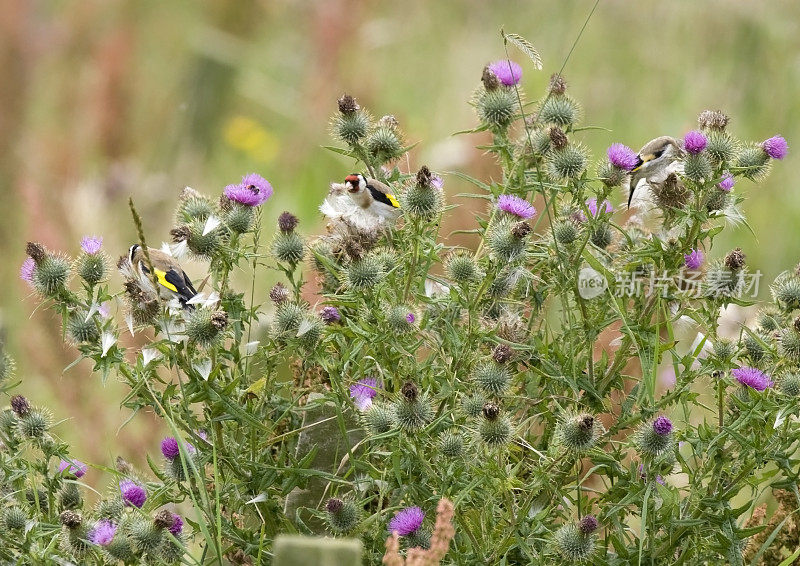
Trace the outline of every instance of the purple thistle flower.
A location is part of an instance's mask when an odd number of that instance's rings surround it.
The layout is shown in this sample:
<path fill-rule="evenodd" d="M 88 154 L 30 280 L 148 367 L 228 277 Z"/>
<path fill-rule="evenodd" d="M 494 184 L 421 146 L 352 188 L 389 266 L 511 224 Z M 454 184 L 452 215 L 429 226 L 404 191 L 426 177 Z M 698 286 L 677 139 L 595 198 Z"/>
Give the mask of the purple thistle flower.
<path fill-rule="evenodd" d="M 522 74 L 522 69 L 520 65 L 513 61 L 507 60 L 498 60 L 488 65 L 489 70 L 493 73 L 502 84 L 506 86 L 514 86 L 521 80 Z"/>
<path fill-rule="evenodd" d="M 59 473 L 67 473 L 73 475 L 77 478 L 84 476 L 88 468 L 84 463 L 78 460 L 74 460 L 68 461 L 62 459 L 59 464 Z"/>
<path fill-rule="evenodd" d="M 599 208 L 602 207 L 605 213 L 612 213 L 614 209 L 610 202 L 608 200 L 604 200 L 598 208 L 597 199 L 593 197 L 586 201 L 586 205 L 593 218 L 597 217 Z M 577 219 L 582 222 L 586 222 L 587 218 L 583 211 L 578 211 L 577 215 Z"/>
<path fill-rule="evenodd" d="M 704 259 L 704 255 L 702 251 L 698 249 L 692 249 L 689 254 L 684 255 L 685 262 L 685 266 L 689 269 L 696 270 L 700 268 L 703 263 Z"/>
<path fill-rule="evenodd" d="M 599 523 L 594 515 L 585 515 L 579 522 L 579 530 L 584 534 L 590 534 L 597 530 Z"/>
<path fill-rule="evenodd" d="M 364 411 L 372 406 L 372 399 L 376 396 L 380 386 L 376 378 L 364 378 L 350 386 L 350 397 L 353 398 L 354 403 L 360 411 Z"/>
<path fill-rule="evenodd" d="M 117 526 L 110 521 L 106 520 L 101 520 L 95 524 L 94 528 L 88 533 L 88 540 L 95 545 L 106 546 L 112 542 L 117 530 Z"/>
<path fill-rule="evenodd" d="M 716 186 L 721 190 L 727 193 L 734 187 L 735 181 L 733 176 L 730 172 L 726 171 L 723 174 L 721 181 Z"/>
<path fill-rule="evenodd" d="M 104 319 L 108 319 L 110 315 L 110 305 L 109 301 L 105 301 L 96 308 L 98 312 Z"/>
<path fill-rule="evenodd" d="M 415 506 L 398 511 L 388 524 L 388 529 L 390 533 L 397 532 L 401 536 L 405 536 L 415 532 L 421 527 L 425 514 L 420 508 Z"/>
<path fill-rule="evenodd" d="M 144 504 L 147 498 L 147 494 L 145 488 L 128 479 L 119 482 L 120 491 L 125 505 L 132 505 L 140 509 Z"/>
<path fill-rule="evenodd" d="M 102 246 L 103 238 L 98 236 L 84 236 L 81 241 L 81 247 L 84 252 L 89 255 L 93 255 L 97 254 L 100 250 Z"/>
<path fill-rule="evenodd" d="M 731 373 L 741 384 L 752 388 L 758 391 L 762 391 L 774 385 L 773 381 L 765 374 L 756 368 L 748 367 L 742 367 L 744 368 L 733 369 Z"/>
<path fill-rule="evenodd" d="M 254 207 L 259 206 L 268 200 L 273 195 L 273 189 L 270 183 L 258 174 L 252 173 L 243 177 L 242 182 L 236 185 L 228 185 L 224 190 L 224 195 L 234 201 L 244 205 Z"/>
<path fill-rule="evenodd" d="M 443 186 L 444 182 L 441 176 L 437 175 L 438 174 L 433 174 L 430 181 L 432 187 L 436 188 L 438 190 L 443 190 Z"/>
<path fill-rule="evenodd" d="M 341 318 L 340 312 L 336 307 L 332 306 L 326 306 L 321 310 L 320 314 L 320 318 L 327 324 L 332 324 L 340 322 Z"/>
<path fill-rule="evenodd" d="M 179 446 L 177 440 L 173 437 L 165 437 L 161 442 L 161 451 L 164 457 L 169 460 L 172 460 L 179 456 L 180 451 Z"/>
<path fill-rule="evenodd" d="M 653 430 L 657 435 L 662 436 L 666 436 L 672 431 L 673 425 L 669 418 L 662 416 L 658 416 L 653 422 L 652 426 Z"/>
<path fill-rule="evenodd" d="M 607 151 L 608 158 L 611 164 L 626 171 L 630 171 L 634 169 L 639 161 L 636 153 L 632 149 L 625 145 L 620 143 L 615 143 L 610 146 Z"/>
<path fill-rule="evenodd" d="M 704 134 L 695 130 L 691 130 L 684 137 L 684 149 L 691 154 L 698 154 L 706 148 L 708 141 Z"/>
<path fill-rule="evenodd" d="M 767 155 L 773 159 L 781 160 L 787 156 L 788 152 L 788 145 L 786 140 L 781 136 L 774 136 L 762 142 L 761 146 Z"/>
<path fill-rule="evenodd" d="M 498 209 L 523 219 L 529 219 L 536 215 L 537 211 L 529 202 L 519 197 L 506 194 L 498 196 L 497 205 Z"/>
<path fill-rule="evenodd" d="M 36 268 L 36 263 L 31 257 L 27 257 L 21 265 L 19 274 L 21 279 L 26 282 L 30 285 L 32 285 L 33 275 Z"/>
<path fill-rule="evenodd" d="M 176 537 L 182 533 L 184 523 L 182 517 L 176 514 L 173 514 L 173 524 L 168 529 L 170 533 Z"/>
<path fill-rule="evenodd" d="M 416 319 L 414 314 L 412 313 L 408 313 L 406 317 L 406 321 L 410 324 L 412 324 L 414 323 Z"/>

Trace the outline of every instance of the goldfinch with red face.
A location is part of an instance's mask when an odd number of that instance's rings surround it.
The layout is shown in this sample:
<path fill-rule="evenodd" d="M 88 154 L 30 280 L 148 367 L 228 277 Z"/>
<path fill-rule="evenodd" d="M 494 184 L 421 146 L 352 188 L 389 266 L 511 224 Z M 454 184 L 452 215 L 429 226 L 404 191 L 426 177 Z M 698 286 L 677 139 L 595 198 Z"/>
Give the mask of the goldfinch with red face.
<path fill-rule="evenodd" d="M 184 308 L 191 308 L 193 305 L 186 305 L 197 293 L 189 278 L 172 256 L 159 250 L 148 247 L 148 251 L 158 285 L 158 293 L 162 299 L 170 300 L 176 297 Z M 140 280 L 151 288 L 153 282 L 142 247 L 137 243 L 130 247 L 128 257 L 131 267 Z"/>
<path fill-rule="evenodd" d="M 375 179 L 367 178 L 363 175 L 354 173 L 345 177 L 345 187 L 352 201 L 363 210 L 390 221 L 396 220 L 401 212 L 399 203 L 387 185 Z"/>

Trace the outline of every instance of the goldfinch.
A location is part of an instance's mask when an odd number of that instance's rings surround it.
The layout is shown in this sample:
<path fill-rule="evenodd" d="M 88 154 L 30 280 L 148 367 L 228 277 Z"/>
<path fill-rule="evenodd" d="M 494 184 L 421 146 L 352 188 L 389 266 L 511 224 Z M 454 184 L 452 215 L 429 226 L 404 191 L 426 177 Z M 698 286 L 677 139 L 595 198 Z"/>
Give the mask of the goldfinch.
<path fill-rule="evenodd" d="M 345 187 L 352 201 L 360 208 L 390 221 L 395 221 L 401 212 L 399 203 L 387 185 L 374 179 L 368 178 L 361 174 L 354 173 L 345 177 Z"/>
<path fill-rule="evenodd" d="M 168 254 L 156 249 L 148 247 L 148 251 L 158 285 L 158 294 L 167 301 L 176 297 L 184 308 L 191 308 L 187 304 L 197 293 L 190 280 L 183 270 L 173 257 Z M 143 249 L 139 244 L 135 244 L 130 247 L 128 257 L 132 269 L 141 280 L 152 288 L 152 280 Z"/>
<path fill-rule="evenodd" d="M 630 206 L 633 195 L 639 183 L 644 179 L 647 184 L 654 183 L 661 183 L 672 170 L 670 166 L 685 155 L 678 141 L 674 138 L 667 136 L 661 136 L 650 141 L 644 145 L 637 155 L 637 164 L 631 172 L 630 178 L 628 206 Z"/>

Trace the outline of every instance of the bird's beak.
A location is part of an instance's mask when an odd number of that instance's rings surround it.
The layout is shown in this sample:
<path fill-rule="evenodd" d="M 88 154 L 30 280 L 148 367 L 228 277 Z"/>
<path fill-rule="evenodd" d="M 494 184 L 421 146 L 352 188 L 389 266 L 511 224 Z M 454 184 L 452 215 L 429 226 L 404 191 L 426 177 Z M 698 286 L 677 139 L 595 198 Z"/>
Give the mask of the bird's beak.
<path fill-rule="evenodd" d="M 631 171 L 634 172 L 638 170 L 644 164 L 646 160 L 643 160 L 641 156 L 637 155 L 637 162 L 635 166 Z"/>
<path fill-rule="evenodd" d="M 353 193 L 358 192 L 359 188 L 359 181 L 357 176 L 347 176 L 345 179 L 345 185 L 347 188 L 348 192 Z"/>

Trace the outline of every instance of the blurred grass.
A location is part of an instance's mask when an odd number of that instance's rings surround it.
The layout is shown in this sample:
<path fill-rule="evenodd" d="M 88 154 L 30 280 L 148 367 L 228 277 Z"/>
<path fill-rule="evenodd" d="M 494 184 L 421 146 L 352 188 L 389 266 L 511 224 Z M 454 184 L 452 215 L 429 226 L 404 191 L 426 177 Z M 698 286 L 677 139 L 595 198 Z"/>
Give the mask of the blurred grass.
<path fill-rule="evenodd" d="M 58 418 L 72 418 L 57 431 L 74 446 L 76 457 L 107 464 L 118 454 L 141 465 L 146 450 L 154 454 L 163 431 L 153 419 L 138 417 L 117 433 L 129 415 L 117 407 L 126 390 L 112 381 L 103 388 L 85 365 L 61 374 L 76 352 L 61 344 L 57 320 L 44 310 L 30 316 L 34 304 L 16 275 L 28 238 L 74 253 L 81 234 L 101 233 L 111 256 L 122 255 L 135 236 L 125 202 L 131 194 L 144 217 L 151 243 L 167 239 L 176 195 L 185 184 L 213 195 L 248 171 L 259 172 L 271 181 L 277 192 L 263 212 L 267 234 L 282 209 L 299 214 L 303 233 L 315 233 L 322 227 L 316 209 L 330 182 L 349 172 L 352 164 L 320 148 L 329 142 L 327 121 L 341 92 L 350 92 L 376 115 L 395 114 L 411 142 L 420 141 L 405 169 L 426 163 L 436 170 L 462 169 L 484 178 L 496 173 L 492 163 L 471 147 L 480 140 L 451 134 L 476 124 L 468 100 L 485 63 L 503 56 L 500 26 L 528 38 L 544 57 L 545 71 L 537 72 L 510 46 L 512 57 L 523 63 L 528 101 L 542 96 L 550 74 L 560 68 L 594 1 L 501 2 L 408 0 L 404 2 L 252 0 L 171 1 L 137 0 L 43 1 L 9 0 L 0 13 L 0 190 L 7 212 L 0 228 L 3 321 L 24 382 L 20 390 L 36 403 L 51 405 Z M 788 0 L 639 1 L 605 0 L 600 3 L 564 72 L 572 95 L 584 104 L 584 122 L 614 130 L 586 132 L 585 142 L 598 159 L 610 143 L 620 141 L 636 148 L 658 134 L 683 135 L 704 108 L 721 108 L 732 116 L 732 132 L 745 139 L 759 140 L 781 132 L 793 148 L 800 139 L 800 3 Z M 800 163 L 796 149 L 757 190 L 746 182 L 735 188 L 751 197 L 744 206 L 757 240 L 743 226 L 727 232 L 715 257 L 737 245 L 745 249 L 751 268 L 763 270 L 762 297 L 768 280 L 798 262 L 794 228 L 800 218 L 800 196 L 791 173 Z M 451 177 L 445 183 L 450 196 L 472 188 Z"/>

